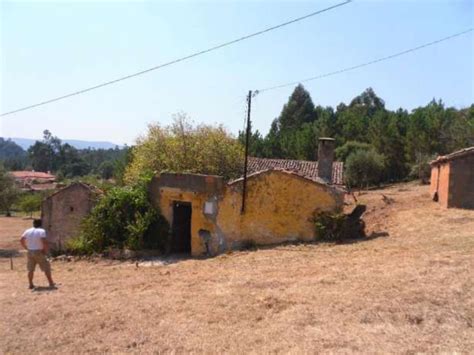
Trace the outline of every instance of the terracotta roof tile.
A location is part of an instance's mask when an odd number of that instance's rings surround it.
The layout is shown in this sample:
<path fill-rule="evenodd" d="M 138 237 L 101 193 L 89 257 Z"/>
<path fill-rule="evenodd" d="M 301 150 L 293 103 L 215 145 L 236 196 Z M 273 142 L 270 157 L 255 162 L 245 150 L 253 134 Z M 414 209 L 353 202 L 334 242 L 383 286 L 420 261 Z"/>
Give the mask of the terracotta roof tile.
<path fill-rule="evenodd" d="M 444 156 L 440 156 L 429 164 L 434 165 L 446 162 L 451 160 L 469 155 L 474 155 L 474 146 L 466 148 L 454 152 Z"/>
<path fill-rule="evenodd" d="M 273 159 L 249 157 L 249 163 L 248 170 L 249 174 L 272 169 L 279 169 L 288 171 L 313 180 L 319 180 L 318 175 L 318 161 L 291 160 L 287 159 Z M 343 185 L 343 162 L 333 162 L 332 179 L 332 184 L 339 185 Z"/>
<path fill-rule="evenodd" d="M 54 175 L 42 172 L 28 171 L 13 171 L 9 173 L 16 179 L 41 179 L 54 180 L 56 177 Z"/>

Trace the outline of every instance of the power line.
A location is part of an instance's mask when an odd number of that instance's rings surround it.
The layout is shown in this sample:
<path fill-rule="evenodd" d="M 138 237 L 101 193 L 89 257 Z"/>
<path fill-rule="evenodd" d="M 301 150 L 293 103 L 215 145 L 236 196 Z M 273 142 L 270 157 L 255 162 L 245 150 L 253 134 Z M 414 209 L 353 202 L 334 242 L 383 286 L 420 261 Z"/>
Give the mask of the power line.
<path fill-rule="evenodd" d="M 266 88 L 254 91 L 257 93 L 261 93 L 263 92 L 296 85 L 302 83 L 319 79 L 335 75 L 354 70 L 380 62 L 404 55 L 442 42 L 446 41 L 473 31 L 470 27 L 469 29 L 425 44 L 396 53 L 356 65 L 338 70 L 304 79 L 299 81 L 295 81 Z"/>
<path fill-rule="evenodd" d="M 347 0 L 337 4 L 308 14 L 288 21 L 242 37 L 235 39 L 183 57 L 131 74 L 109 81 L 90 87 L 38 103 L 27 106 L 7 112 L 1 114 L 0 117 L 9 115 L 61 100 L 88 92 L 94 90 L 126 80 L 138 76 L 187 60 L 234 44 L 266 33 L 292 24 L 345 5 L 351 2 L 353 0 Z"/>

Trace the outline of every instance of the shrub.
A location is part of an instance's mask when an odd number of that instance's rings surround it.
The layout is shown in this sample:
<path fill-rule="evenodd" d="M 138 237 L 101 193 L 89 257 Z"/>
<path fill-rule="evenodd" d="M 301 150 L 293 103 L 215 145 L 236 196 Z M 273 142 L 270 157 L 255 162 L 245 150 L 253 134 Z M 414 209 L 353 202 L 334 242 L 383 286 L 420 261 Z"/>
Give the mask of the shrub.
<path fill-rule="evenodd" d="M 344 234 L 345 230 L 344 226 L 346 219 L 346 215 L 340 213 L 320 212 L 315 215 L 313 220 L 316 234 L 316 237 L 318 240 L 334 242 L 340 241 L 344 239 Z"/>
<path fill-rule="evenodd" d="M 27 214 L 30 214 L 30 219 L 32 216 L 33 212 L 39 211 L 41 209 L 42 195 L 37 193 L 29 193 L 23 195 L 19 203 L 19 207 L 21 211 Z"/>
<path fill-rule="evenodd" d="M 346 239 L 356 239 L 365 236 L 365 223 L 360 217 L 366 211 L 366 206 L 358 205 L 351 214 L 347 215 L 342 213 L 322 212 L 315 213 L 313 220 L 317 240 L 332 242 L 340 242 Z"/>
<path fill-rule="evenodd" d="M 96 205 L 89 216 L 83 221 L 80 234 L 69 243 L 67 247 L 74 253 L 82 253 L 89 254 L 95 252 L 102 252 L 110 248 L 122 249 L 126 248 L 134 250 L 141 249 L 164 249 L 169 231 L 169 225 L 158 209 L 154 208 L 148 199 L 147 192 L 148 180 L 142 181 L 131 187 L 116 187 L 109 190 L 107 194 Z"/>
<path fill-rule="evenodd" d="M 255 240 L 251 239 L 246 239 L 241 242 L 240 250 L 256 250 L 257 248 L 257 244 Z"/>
<path fill-rule="evenodd" d="M 345 166 L 345 179 L 348 186 L 360 188 L 378 184 L 382 181 L 385 165 L 384 161 L 385 159 L 383 155 L 377 153 L 373 150 L 366 151 L 360 150 L 351 154 L 347 159 Z"/>
<path fill-rule="evenodd" d="M 336 157 L 339 161 L 341 161 L 345 162 L 350 155 L 358 151 L 367 151 L 372 150 L 375 148 L 373 146 L 367 143 L 360 142 L 356 141 L 348 141 L 343 145 L 335 149 L 335 153 Z"/>

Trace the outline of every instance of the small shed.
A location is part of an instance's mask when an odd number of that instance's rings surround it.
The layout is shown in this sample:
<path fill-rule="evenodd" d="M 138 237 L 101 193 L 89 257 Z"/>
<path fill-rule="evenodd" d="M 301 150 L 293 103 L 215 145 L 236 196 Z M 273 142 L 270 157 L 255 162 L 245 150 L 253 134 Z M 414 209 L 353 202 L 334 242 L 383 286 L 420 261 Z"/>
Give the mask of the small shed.
<path fill-rule="evenodd" d="M 68 186 L 58 191 L 44 200 L 42 204 L 41 215 L 44 227 L 47 233 L 47 237 L 51 248 L 55 250 L 62 250 L 67 240 L 77 235 L 82 220 L 89 214 L 96 203 L 98 195 L 102 194 L 102 191 L 95 187 L 84 183 L 73 183 Z"/>
<path fill-rule="evenodd" d="M 438 201 L 443 207 L 454 207 L 459 208 L 474 209 L 474 145 L 473 147 L 465 148 L 447 155 L 438 157 L 437 159 L 431 162 L 431 172 L 430 193 L 433 200 Z"/>

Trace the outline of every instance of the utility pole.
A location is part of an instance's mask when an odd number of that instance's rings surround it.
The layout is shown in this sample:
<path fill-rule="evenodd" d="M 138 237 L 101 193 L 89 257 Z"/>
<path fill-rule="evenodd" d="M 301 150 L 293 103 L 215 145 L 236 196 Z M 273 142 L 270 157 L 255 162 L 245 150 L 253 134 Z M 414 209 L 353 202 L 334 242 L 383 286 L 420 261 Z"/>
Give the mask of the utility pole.
<path fill-rule="evenodd" d="M 248 159 L 249 140 L 251 131 L 251 123 L 250 119 L 251 115 L 251 108 L 252 90 L 249 90 L 247 101 L 248 105 L 247 112 L 246 135 L 245 148 L 244 173 L 243 180 L 242 201 L 241 212 L 242 215 L 245 211 L 245 205 L 246 195 L 247 181 Z"/>

